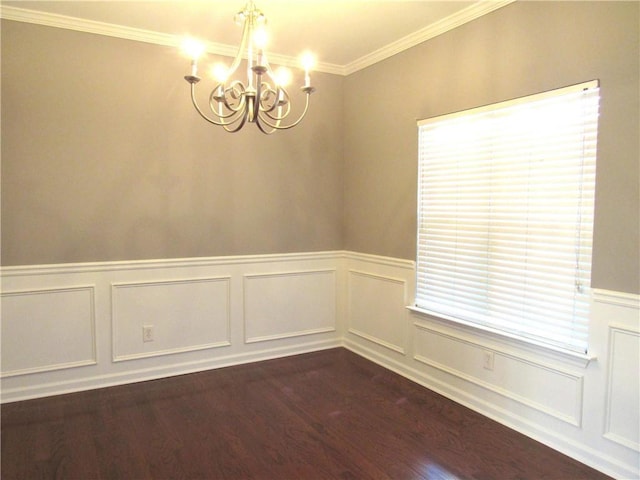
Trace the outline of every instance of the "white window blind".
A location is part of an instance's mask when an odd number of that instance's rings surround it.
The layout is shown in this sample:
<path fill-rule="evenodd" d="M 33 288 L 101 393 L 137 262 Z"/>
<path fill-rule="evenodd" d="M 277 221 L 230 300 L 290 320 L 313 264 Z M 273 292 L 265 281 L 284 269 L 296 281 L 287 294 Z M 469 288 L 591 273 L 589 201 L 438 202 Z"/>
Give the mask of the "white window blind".
<path fill-rule="evenodd" d="M 598 82 L 594 81 L 520 99 L 418 122 L 419 134 L 419 194 L 416 308 L 546 344 L 579 352 L 587 352 L 597 133 L 599 98 Z"/>

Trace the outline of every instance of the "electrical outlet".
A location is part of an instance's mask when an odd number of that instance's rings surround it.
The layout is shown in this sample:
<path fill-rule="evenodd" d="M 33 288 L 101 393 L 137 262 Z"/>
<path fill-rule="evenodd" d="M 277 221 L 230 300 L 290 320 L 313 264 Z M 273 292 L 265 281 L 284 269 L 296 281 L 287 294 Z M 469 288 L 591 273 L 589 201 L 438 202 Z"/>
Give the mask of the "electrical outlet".
<path fill-rule="evenodd" d="M 143 342 L 151 342 L 154 340 L 153 331 L 153 325 L 143 325 Z"/>
<path fill-rule="evenodd" d="M 483 367 L 484 369 L 492 371 L 494 368 L 494 352 L 490 351 L 483 351 Z"/>

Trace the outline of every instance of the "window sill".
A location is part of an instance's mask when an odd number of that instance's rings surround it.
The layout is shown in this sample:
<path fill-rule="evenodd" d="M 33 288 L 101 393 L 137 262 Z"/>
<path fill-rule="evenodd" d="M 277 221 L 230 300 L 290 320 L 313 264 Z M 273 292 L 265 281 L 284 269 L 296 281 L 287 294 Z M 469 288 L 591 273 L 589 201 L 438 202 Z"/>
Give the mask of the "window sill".
<path fill-rule="evenodd" d="M 485 347 L 483 340 L 493 343 L 499 343 L 509 350 L 513 349 L 531 354 L 537 359 L 543 357 L 556 363 L 561 363 L 585 369 L 593 361 L 597 360 L 596 356 L 588 353 L 584 354 L 537 342 L 501 331 L 461 320 L 411 305 L 406 307 L 417 316 L 433 321 L 457 331 L 460 338 Z M 419 320 L 415 325 L 420 326 Z"/>

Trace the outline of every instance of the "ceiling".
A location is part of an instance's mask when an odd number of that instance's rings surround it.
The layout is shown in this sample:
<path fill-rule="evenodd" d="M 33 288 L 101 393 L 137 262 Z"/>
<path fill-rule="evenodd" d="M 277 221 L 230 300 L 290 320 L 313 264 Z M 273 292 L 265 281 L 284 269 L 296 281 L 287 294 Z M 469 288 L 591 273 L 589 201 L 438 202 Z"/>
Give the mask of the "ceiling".
<path fill-rule="evenodd" d="M 256 5 L 266 14 L 270 34 L 268 50 L 272 63 L 291 63 L 304 50 L 312 50 L 320 61 L 318 70 L 347 75 L 507 4 L 514 0 L 446 1 L 424 0 L 255 0 Z M 2 17 L 10 19 L 106 34 L 163 44 L 174 44 L 186 34 L 208 41 L 212 53 L 229 54 L 236 49 L 242 30 L 233 22 L 234 14 L 244 6 L 245 0 L 172 1 L 154 0 L 122 1 L 118 0 L 86 1 L 2 1 Z"/>

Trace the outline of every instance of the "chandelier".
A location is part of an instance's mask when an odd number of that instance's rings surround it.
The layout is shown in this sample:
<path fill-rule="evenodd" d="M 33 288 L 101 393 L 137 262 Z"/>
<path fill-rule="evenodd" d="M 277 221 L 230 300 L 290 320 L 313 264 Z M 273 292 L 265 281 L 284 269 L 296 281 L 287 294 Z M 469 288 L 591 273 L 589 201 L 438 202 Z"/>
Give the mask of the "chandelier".
<path fill-rule="evenodd" d="M 266 44 L 266 17 L 255 5 L 253 0 L 249 0 L 244 9 L 237 13 L 235 17 L 236 24 L 243 25 L 242 39 L 236 55 L 229 67 L 223 64 L 217 64 L 211 69 L 216 84 L 209 94 L 207 113 L 202 109 L 196 98 L 196 86 L 201 79 L 198 75 L 198 59 L 205 51 L 205 45 L 192 39 L 185 39 L 183 49 L 191 59 L 191 74 L 184 77 L 190 85 L 192 103 L 198 113 L 207 121 L 215 125 L 222 126 L 227 132 L 237 132 L 247 123 L 254 123 L 264 134 L 270 134 L 278 130 L 288 129 L 298 125 L 307 113 L 311 93 L 316 89 L 310 85 L 310 71 L 314 63 L 313 55 L 306 53 L 300 58 L 304 71 L 304 84 L 301 88 L 305 98 L 305 105 L 299 117 L 294 120 L 288 119 L 292 111 L 289 94 L 285 88 L 292 75 L 287 69 L 281 68 L 274 72 L 269 64 L 264 48 Z M 246 67 L 246 79 L 244 83 L 234 77 L 244 60 Z"/>

